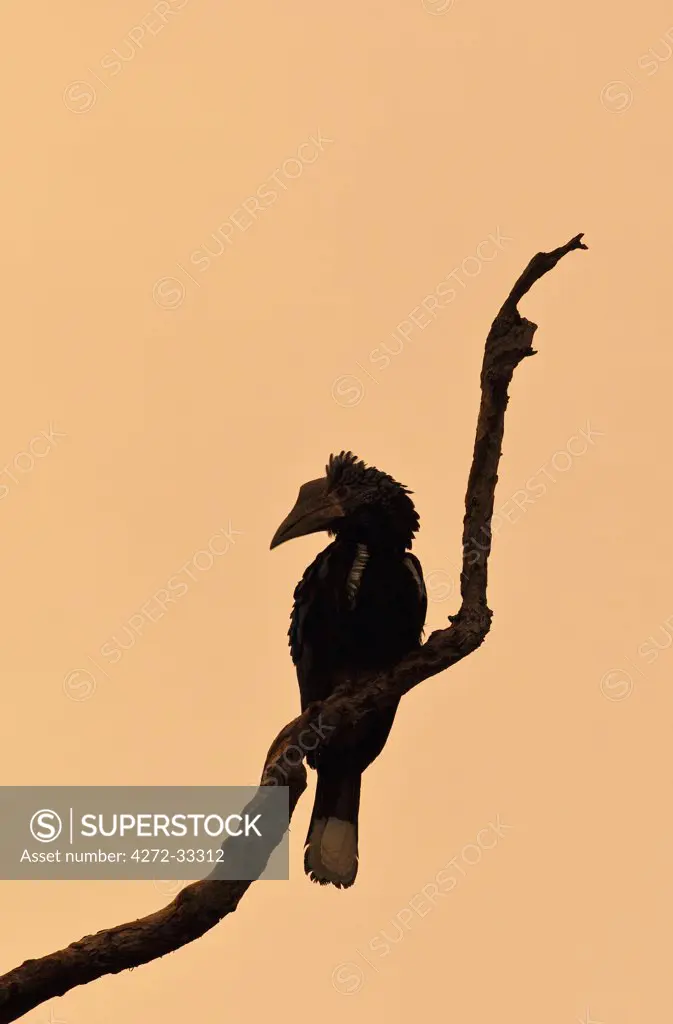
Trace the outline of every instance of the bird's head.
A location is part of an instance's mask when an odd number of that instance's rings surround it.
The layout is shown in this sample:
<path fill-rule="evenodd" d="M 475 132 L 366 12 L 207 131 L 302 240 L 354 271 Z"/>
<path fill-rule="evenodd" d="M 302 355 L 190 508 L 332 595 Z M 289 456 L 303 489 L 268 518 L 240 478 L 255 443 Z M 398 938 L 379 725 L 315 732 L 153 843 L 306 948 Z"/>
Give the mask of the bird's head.
<path fill-rule="evenodd" d="M 368 467 L 350 451 L 330 456 L 324 477 L 305 483 L 300 489 L 296 504 L 276 532 L 271 542 L 271 549 L 290 539 L 322 531 L 341 538 L 372 544 L 392 545 L 405 549 L 411 547 L 413 536 L 419 527 L 419 518 L 406 487 L 374 467 Z"/>

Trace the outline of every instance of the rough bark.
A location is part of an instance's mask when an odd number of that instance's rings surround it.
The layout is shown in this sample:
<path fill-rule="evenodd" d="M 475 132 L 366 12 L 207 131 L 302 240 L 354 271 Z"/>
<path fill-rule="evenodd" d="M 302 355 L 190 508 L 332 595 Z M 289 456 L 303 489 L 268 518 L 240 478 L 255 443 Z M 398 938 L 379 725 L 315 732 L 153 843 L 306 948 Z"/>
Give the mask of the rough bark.
<path fill-rule="evenodd" d="M 281 731 L 267 754 L 260 784 L 289 786 L 290 816 L 307 785 L 304 764 L 296 764 L 296 749 L 305 753 L 301 738 L 313 725 L 311 749 L 326 743 L 361 720 L 364 715 L 377 712 L 427 678 L 446 669 L 479 647 L 489 631 L 492 613 L 487 604 L 487 566 L 491 543 L 491 522 L 510 380 L 518 363 L 535 353 L 531 345 L 537 326 L 519 315 L 518 302 L 564 255 L 575 249 L 586 249 L 580 233 L 555 251 L 534 256 L 512 289 L 494 321 L 487 337 L 481 375 L 481 398 L 472 464 L 467 487 L 463 537 L 463 561 L 461 577 L 461 606 L 447 628 L 433 632 L 421 649 L 402 660 L 393 670 L 347 684 L 324 703 L 313 705 Z M 0 978 L 0 1024 L 14 1021 L 41 1003 L 95 979 L 152 961 L 198 938 L 237 908 L 251 882 L 220 881 L 209 878 L 187 885 L 168 906 L 144 918 L 89 935 L 59 951 L 26 962 Z M 287 755 L 293 749 L 292 763 Z"/>

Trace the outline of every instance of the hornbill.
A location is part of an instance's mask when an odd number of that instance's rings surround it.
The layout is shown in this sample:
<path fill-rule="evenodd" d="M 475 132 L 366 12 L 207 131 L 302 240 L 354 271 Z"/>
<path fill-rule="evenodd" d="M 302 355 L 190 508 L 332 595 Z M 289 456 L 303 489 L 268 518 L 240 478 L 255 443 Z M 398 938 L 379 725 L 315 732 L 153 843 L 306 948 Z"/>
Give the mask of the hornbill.
<path fill-rule="evenodd" d="M 311 703 L 326 699 L 341 683 L 363 671 L 387 669 L 420 645 L 428 603 L 420 561 L 409 551 L 420 522 L 408 489 L 390 476 L 342 451 L 339 455 L 331 455 L 323 477 L 302 485 L 295 505 L 272 538 L 271 549 L 290 539 L 324 530 L 335 539 L 314 559 L 295 588 L 289 635 L 291 655 L 297 671 L 302 711 Z M 354 883 L 358 868 L 358 818 L 362 772 L 381 754 L 393 724 L 399 701 L 385 711 L 370 714 L 345 738 L 307 756 L 307 763 L 318 772 L 316 795 L 305 845 L 304 870 L 313 882 L 347 888 Z"/>

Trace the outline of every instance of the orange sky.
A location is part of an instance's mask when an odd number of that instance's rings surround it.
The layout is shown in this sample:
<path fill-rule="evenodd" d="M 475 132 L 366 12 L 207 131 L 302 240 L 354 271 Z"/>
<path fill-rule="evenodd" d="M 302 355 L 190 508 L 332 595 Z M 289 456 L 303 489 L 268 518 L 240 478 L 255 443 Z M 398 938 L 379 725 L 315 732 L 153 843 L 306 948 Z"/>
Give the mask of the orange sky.
<path fill-rule="evenodd" d="M 494 626 L 482 650 L 405 698 L 388 747 L 365 777 L 361 814 L 361 868 L 352 891 L 324 891 L 304 879 L 301 850 L 313 792 L 303 797 L 292 826 L 291 881 L 257 883 L 232 918 L 186 949 L 138 970 L 81 988 L 26 1015 L 34 1024 L 291 1019 L 298 1011 L 327 1023 L 409 1020 L 630 1024 L 670 1018 L 671 829 L 669 824 L 671 687 L 670 390 L 672 13 L 662 0 L 618 10 L 612 4 L 395 0 L 343 5 L 118 0 L 109 6 L 66 0 L 58 5 L 13 5 L 5 12 L 3 193 L 4 389 L 0 407 L 4 697 L 2 778 L 8 784 L 255 784 L 270 741 L 299 705 L 286 639 L 293 587 L 323 542 L 307 537 L 269 553 L 269 541 L 303 481 L 319 475 L 330 453 L 347 447 L 413 488 L 422 523 L 416 550 L 430 583 L 429 631 L 457 610 L 455 583 L 484 339 L 499 306 L 530 256 L 584 231 L 590 251 L 572 253 L 523 300 L 521 312 L 539 324 L 535 356 L 516 371 L 507 415 L 489 590 Z M 2 882 L 2 969 L 161 906 L 169 889 L 146 882 Z M 228 547 L 161 616 L 146 617 L 135 643 L 113 663 L 109 646 L 133 617 L 221 531 L 231 533 Z M 456 882 L 430 909 L 416 898 L 452 860 Z"/>

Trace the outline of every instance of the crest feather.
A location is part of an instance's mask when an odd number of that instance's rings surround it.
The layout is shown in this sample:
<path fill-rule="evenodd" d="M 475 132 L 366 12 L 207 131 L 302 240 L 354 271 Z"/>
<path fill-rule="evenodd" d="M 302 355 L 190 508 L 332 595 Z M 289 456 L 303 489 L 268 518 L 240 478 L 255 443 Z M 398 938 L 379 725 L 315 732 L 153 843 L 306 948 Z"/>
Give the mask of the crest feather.
<path fill-rule="evenodd" d="M 342 451 L 337 455 L 331 454 L 327 465 L 325 469 L 330 486 L 335 486 L 352 476 L 360 476 L 366 469 L 366 464 L 353 453 L 349 451 Z"/>

